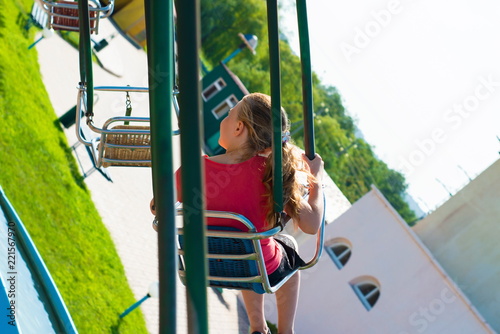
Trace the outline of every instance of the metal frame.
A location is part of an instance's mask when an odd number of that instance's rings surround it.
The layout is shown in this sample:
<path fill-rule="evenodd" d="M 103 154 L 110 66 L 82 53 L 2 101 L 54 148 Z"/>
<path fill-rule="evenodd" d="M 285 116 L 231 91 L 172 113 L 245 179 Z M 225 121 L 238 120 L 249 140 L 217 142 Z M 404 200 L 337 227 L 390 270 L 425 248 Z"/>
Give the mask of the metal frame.
<path fill-rule="evenodd" d="M 113 182 L 112 178 L 107 169 L 101 167 L 97 167 L 96 162 L 96 158 L 98 154 L 97 151 L 97 144 L 94 144 L 98 138 L 90 138 L 92 137 L 89 129 L 82 128 L 82 132 L 81 135 L 85 138 L 89 137 L 93 144 L 92 146 L 83 145 L 92 163 L 92 167 L 89 170 L 85 171 L 84 167 L 81 160 L 77 149 L 82 143 L 78 140 L 73 146 L 72 144 L 71 148 L 74 152 L 84 178 L 90 176 L 94 171 L 98 171 L 104 178 L 110 182 Z"/>

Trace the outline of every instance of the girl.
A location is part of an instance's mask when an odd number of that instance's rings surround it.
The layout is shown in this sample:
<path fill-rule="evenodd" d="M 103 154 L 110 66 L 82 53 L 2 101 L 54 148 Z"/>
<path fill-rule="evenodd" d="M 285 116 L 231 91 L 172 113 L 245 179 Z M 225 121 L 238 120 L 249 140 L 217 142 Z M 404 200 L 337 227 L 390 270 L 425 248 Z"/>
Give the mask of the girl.
<path fill-rule="evenodd" d="M 275 221 L 272 188 L 272 145 L 271 102 L 269 95 L 255 93 L 246 96 L 233 108 L 221 123 L 219 144 L 226 150 L 225 154 L 205 158 L 205 192 L 207 210 L 229 211 L 244 215 L 253 223 L 259 232 L 274 227 Z M 315 234 L 321 224 L 323 208 L 323 198 L 321 182 L 323 171 L 323 162 L 319 154 L 311 161 L 303 153 L 301 158 L 298 148 L 290 143 L 289 126 L 286 113 L 282 108 L 281 112 L 282 122 L 283 186 L 284 209 L 287 215 L 291 217 L 296 227 L 309 234 Z M 260 241 L 270 282 L 273 286 L 289 273 L 304 263 L 298 254 L 295 241 L 290 237 L 282 235 Z M 278 330 L 280 334 L 292 334 L 298 298 L 300 276 L 298 271 L 275 293 L 278 311 Z M 264 312 L 264 296 L 248 290 L 241 290 L 250 324 L 250 333 L 255 334 L 271 333 L 266 324 Z M 305 171 L 308 175 L 309 195 L 307 200 L 302 198 L 302 189 L 296 175 L 297 170 Z M 209 219 L 207 225 L 228 225 L 243 228 L 236 223 L 225 220 Z M 180 190 L 180 175 L 179 170 L 176 174 L 178 195 L 178 200 L 182 201 Z"/>

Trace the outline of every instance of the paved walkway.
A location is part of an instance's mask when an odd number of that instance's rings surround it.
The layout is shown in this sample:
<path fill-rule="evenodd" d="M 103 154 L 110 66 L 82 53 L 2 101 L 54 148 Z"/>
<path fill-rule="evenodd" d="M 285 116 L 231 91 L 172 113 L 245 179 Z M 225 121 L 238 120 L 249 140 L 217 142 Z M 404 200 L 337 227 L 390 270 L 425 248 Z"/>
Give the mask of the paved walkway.
<path fill-rule="evenodd" d="M 149 202 L 152 197 L 151 168 L 112 167 L 108 170 L 114 182 L 109 182 L 96 171 L 86 178 L 86 182 L 96 206 L 113 239 L 123 264 L 128 281 L 137 300 L 147 294 L 149 285 L 158 280 L 157 233 L 150 227 L 153 217 L 149 210 Z M 76 104 L 77 91 L 76 87 L 79 81 L 79 56 L 77 50 L 55 35 L 49 39 L 42 40 L 37 45 L 41 74 L 58 118 Z M 94 66 L 94 85 L 138 86 L 147 87 L 147 57 L 144 51 L 136 49 L 119 34 L 99 54 L 104 64 L 121 77 L 113 75 L 98 66 Z M 216 293 L 209 288 L 210 329 L 212 333 L 231 334 L 240 333 L 239 319 L 245 320 L 244 310 L 238 307 L 237 292 L 226 290 L 221 294 Z M 100 126 L 108 117 L 125 115 L 125 95 L 121 93 L 105 93 L 99 92 L 95 104 L 95 124 Z M 146 318 L 149 333 L 158 333 L 158 300 L 150 298 L 140 306 Z M 185 289 L 179 282 L 177 295 L 178 333 L 187 333 L 185 295 Z M 132 114 L 136 116 L 149 116 L 148 95 L 136 93 L 131 95 L 133 110 Z M 99 36 L 92 36 L 97 42 L 116 31 L 109 21 L 102 20 Z M 91 168 L 90 161 L 84 147 L 80 146 L 76 151 L 79 155 L 85 168 Z M 75 127 L 71 126 L 66 132 L 69 145 L 76 143 Z"/>

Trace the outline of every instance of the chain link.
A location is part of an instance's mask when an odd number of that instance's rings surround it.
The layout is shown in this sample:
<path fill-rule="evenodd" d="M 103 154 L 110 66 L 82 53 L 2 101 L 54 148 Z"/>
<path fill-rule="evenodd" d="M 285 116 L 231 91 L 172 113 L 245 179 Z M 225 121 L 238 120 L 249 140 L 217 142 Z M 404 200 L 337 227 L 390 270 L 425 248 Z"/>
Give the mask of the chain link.
<path fill-rule="evenodd" d="M 131 111 L 132 111 L 132 106 L 130 96 L 128 90 L 126 93 L 126 115 L 129 116 Z"/>

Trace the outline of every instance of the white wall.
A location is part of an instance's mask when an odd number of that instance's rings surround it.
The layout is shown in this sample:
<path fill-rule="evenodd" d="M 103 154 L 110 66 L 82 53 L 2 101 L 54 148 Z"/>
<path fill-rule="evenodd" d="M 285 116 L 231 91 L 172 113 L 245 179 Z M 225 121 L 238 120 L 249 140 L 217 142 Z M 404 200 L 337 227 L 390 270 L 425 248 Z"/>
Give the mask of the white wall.
<path fill-rule="evenodd" d="M 331 224 L 327 226 L 325 241 L 340 237 L 348 240 L 352 245 L 352 255 L 345 267 L 339 270 L 326 252 L 315 267 L 302 272 L 300 301 L 296 321 L 296 333 L 440 333 L 486 333 L 490 332 L 479 317 L 468 306 L 460 291 L 447 279 L 439 266 L 430 258 L 428 253 L 405 223 L 383 197 L 377 189 L 373 189 Z M 363 276 L 371 277 L 380 284 L 381 294 L 373 309 L 366 311 L 348 282 Z M 314 242 L 308 241 L 302 245 L 301 252 L 314 247 Z M 270 311 L 268 315 L 269 321 L 276 322 L 276 312 Z M 266 310 L 272 310 L 271 298 L 267 298 Z"/>
<path fill-rule="evenodd" d="M 415 231 L 445 269 L 450 274 L 479 311 L 496 331 L 500 331 L 500 289 L 499 285 L 500 269 L 500 248 L 499 244 L 500 228 L 500 159 L 445 203 L 413 227 Z"/>

